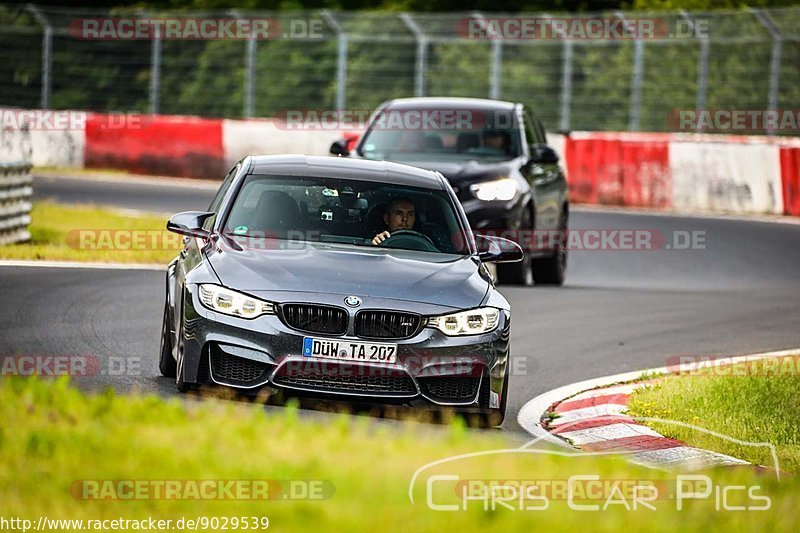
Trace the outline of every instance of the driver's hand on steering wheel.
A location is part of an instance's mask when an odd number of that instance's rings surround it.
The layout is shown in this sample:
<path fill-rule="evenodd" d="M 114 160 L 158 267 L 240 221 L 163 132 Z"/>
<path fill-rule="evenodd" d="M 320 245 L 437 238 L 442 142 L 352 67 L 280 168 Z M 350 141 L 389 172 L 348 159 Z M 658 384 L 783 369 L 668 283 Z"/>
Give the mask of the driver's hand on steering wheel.
<path fill-rule="evenodd" d="M 389 238 L 392 234 L 388 231 L 383 231 L 375 236 L 372 240 L 372 245 L 377 245 L 381 243 L 385 240 Z"/>

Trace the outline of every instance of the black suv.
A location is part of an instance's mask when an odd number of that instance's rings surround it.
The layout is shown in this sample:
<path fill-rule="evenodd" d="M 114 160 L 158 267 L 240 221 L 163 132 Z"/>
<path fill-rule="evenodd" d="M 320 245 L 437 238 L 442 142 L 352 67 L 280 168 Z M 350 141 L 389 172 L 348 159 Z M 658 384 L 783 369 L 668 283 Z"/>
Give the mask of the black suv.
<path fill-rule="evenodd" d="M 333 143 L 330 150 L 333 155 L 397 162 L 441 172 L 453 187 L 475 232 L 505 237 L 517 241 L 526 251 L 525 261 L 497 266 L 499 283 L 520 285 L 539 284 L 562 285 L 565 279 L 567 251 L 562 238 L 552 238 L 552 231 L 566 231 L 568 222 L 568 188 L 556 151 L 547 145 L 545 132 L 539 120 L 523 104 L 471 98 L 429 98 L 393 99 L 381 105 L 372 116 L 366 131 L 352 150 L 345 139 Z"/>

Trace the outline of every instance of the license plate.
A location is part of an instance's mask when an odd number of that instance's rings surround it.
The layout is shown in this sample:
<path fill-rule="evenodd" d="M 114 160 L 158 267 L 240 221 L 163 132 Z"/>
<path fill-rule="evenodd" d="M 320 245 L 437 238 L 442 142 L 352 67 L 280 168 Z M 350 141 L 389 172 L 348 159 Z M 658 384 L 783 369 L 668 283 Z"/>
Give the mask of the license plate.
<path fill-rule="evenodd" d="M 303 344 L 303 356 L 308 357 L 368 362 L 395 363 L 397 354 L 397 344 L 355 342 L 343 340 L 320 339 L 308 337 L 304 337 Z"/>

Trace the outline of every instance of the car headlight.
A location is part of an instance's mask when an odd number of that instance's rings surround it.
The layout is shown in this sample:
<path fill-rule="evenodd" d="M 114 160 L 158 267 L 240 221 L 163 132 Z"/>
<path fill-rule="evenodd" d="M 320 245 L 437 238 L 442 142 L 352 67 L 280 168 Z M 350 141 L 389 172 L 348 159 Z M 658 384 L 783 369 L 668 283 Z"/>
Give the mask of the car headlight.
<path fill-rule="evenodd" d="M 499 320 L 499 309 L 488 307 L 428 318 L 428 325 L 435 328 L 449 336 L 470 335 L 486 333 L 492 331 L 497 327 Z"/>
<path fill-rule="evenodd" d="M 199 289 L 200 299 L 204 306 L 210 309 L 224 314 L 243 318 L 250 319 L 266 314 L 275 314 L 275 309 L 273 304 L 229 289 L 218 285 L 208 284 L 200 284 Z"/>
<path fill-rule="evenodd" d="M 474 184 L 470 188 L 474 195 L 479 199 L 485 201 L 496 201 L 494 200 L 507 201 L 513 199 L 517 193 L 517 185 L 514 179 L 508 178 L 503 178 L 497 180 Z"/>

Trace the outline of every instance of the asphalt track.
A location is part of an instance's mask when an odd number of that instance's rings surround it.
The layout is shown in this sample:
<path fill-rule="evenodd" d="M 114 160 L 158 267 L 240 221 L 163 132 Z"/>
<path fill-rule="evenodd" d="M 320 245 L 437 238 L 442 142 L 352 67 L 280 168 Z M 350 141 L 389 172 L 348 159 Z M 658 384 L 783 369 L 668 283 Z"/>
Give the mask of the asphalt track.
<path fill-rule="evenodd" d="M 512 347 L 514 360 L 508 416 L 503 428 L 511 433 L 522 432 L 516 422 L 517 412 L 526 401 L 555 387 L 599 376 L 668 365 L 678 356 L 730 355 L 800 347 L 800 225 L 574 209 L 571 221 L 572 229 L 624 229 L 651 230 L 671 245 L 693 231 L 704 237 L 704 245 L 696 249 L 575 251 L 571 253 L 567 285 L 561 288 L 501 288 L 513 306 Z M 76 384 L 89 390 L 110 386 L 119 391 L 142 390 L 169 396 L 175 395 L 173 382 L 158 375 L 157 358 L 163 291 L 163 273 L 154 271 L 0 267 L 0 291 L 4 304 L 0 310 L 0 355 L 68 355 L 97 357 L 101 369 L 94 376 L 77 378 Z M 206 208 L 213 191 L 188 187 L 59 178 L 35 180 L 36 197 L 68 202 L 96 203 L 161 212 Z"/>

